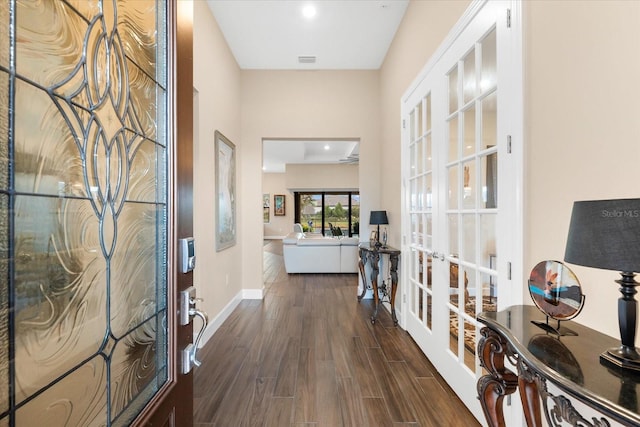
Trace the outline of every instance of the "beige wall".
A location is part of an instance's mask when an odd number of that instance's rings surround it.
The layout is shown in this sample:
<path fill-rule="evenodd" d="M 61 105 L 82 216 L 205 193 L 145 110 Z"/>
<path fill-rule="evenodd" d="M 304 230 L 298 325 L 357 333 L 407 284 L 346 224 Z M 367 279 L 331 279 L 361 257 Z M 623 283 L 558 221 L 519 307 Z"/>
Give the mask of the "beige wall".
<path fill-rule="evenodd" d="M 382 151 L 380 157 L 381 161 L 380 168 L 385 170 L 385 178 L 381 183 L 382 199 L 380 208 L 388 210 L 389 228 L 389 245 L 396 247 L 401 247 L 401 181 L 401 114 L 400 109 L 402 96 L 466 9 L 470 2 L 466 0 L 457 1 L 411 1 L 380 70 L 381 118 Z"/>
<path fill-rule="evenodd" d="M 524 270 L 527 274 L 539 260 L 563 259 L 573 200 L 640 197 L 640 185 L 636 171 L 640 158 L 640 79 L 640 1 L 593 1 L 585 2 L 563 1 L 525 2 L 525 196 L 525 261 Z M 619 273 L 570 265 L 582 283 L 586 297 L 585 308 L 576 320 L 617 337 L 617 309 L 618 287 L 613 281 L 619 278 Z"/>
<path fill-rule="evenodd" d="M 289 191 L 298 190 L 323 190 L 327 191 L 336 190 L 357 190 L 359 187 L 359 167 L 355 165 L 310 165 L 290 164 L 286 166 L 286 187 Z"/>
<path fill-rule="evenodd" d="M 377 71 L 267 71 L 243 70 L 241 82 L 241 113 L 242 145 L 239 157 L 241 164 L 240 194 L 245 204 L 240 218 L 242 229 L 243 289 L 262 289 L 262 249 L 263 227 L 261 203 L 262 197 L 262 138 L 351 138 L 360 140 L 360 153 L 359 176 L 362 209 L 363 213 L 379 207 L 380 177 L 378 168 L 379 162 L 379 83 Z"/>
<path fill-rule="evenodd" d="M 288 192 L 286 188 L 286 173 L 263 173 L 262 178 L 262 183 L 263 193 L 268 193 L 270 196 L 270 223 L 264 224 L 263 231 L 265 238 L 277 238 L 282 237 L 292 231 L 292 225 L 294 221 L 293 208 L 293 195 Z M 285 216 L 274 216 L 274 194 L 285 195 Z"/>
<path fill-rule="evenodd" d="M 215 208 L 214 133 L 217 129 L 233 142 L 239 151 L 243 146 L 240 138 L 239 115 L 240 71 L 206 3 L 197 0 L 194 4 L 194 85 L 197 92 L 194 101 L 194 232 L 196 248 L 197 266 L 194 272 L 194 283 L 197 288 L 198 296 L 205 299 L 199 305 L 214 319 L 229 302 L 242 291 L 242 272 L 241 247 L 242 223 L 238 224 L 237 245 L 220 252 L 215 251 Z M 240 196 L 237 204 L 238 212 L 242 209 L 244 202 Z"/>

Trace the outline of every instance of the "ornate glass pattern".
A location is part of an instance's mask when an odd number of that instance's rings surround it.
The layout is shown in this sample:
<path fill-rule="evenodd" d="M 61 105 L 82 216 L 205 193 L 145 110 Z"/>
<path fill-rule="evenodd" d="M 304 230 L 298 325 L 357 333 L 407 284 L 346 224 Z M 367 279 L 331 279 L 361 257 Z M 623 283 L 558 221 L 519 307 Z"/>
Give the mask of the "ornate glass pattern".
<path fill-rule="evenodd" d="M 167 304 L 167 179 L 166 2 L 153 0 L 60 0 L 34 1 L 2 0 L 0 8 L 0 278 L 0 426 L 127 426 L 168 379 L 166 310 Z"/>

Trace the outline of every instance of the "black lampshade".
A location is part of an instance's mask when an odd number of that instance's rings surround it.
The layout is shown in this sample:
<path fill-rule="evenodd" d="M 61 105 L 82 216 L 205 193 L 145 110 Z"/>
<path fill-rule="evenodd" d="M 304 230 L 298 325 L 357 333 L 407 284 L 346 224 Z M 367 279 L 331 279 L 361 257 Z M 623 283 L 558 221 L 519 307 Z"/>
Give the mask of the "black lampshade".
<path fill-rule="evenodd" d="M 371 225 L 375 225 L 388 224 L 388 220 L 386 211 L 382 210 L 384 211 L 371 211 L 369 224 Z"/>
<path fill-rule="evenodd" d="M 614 200 L 580 201 L 574 202 L 567 242 L 564 260 L 570 263 L 595 268 L 613 270 L 620 272 L 640 272 L 640 199 L 618 199 Z"/>

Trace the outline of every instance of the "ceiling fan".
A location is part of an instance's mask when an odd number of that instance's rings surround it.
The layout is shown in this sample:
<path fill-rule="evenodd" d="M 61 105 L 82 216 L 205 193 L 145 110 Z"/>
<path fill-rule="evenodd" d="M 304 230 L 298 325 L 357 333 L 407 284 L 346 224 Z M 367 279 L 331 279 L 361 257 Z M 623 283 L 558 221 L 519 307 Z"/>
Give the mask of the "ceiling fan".
<path fill-rule="evenodd" d="M 339 159 L 339 162 L 345 164 L 358 164 L 359 162 L 359 154 L 355 153 L 357 154 L 351 154 L 344 158 Z"/>

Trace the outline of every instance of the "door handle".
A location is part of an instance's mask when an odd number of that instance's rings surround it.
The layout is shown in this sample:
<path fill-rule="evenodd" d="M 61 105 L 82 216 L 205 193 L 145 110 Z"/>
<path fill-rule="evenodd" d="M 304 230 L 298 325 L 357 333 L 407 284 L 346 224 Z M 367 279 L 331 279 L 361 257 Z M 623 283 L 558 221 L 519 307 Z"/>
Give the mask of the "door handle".
<path fill-rule="evenodd" d="M 197 350 L 199 346 L 200 342 L 205 330 L 208 325 L 208 317 L 206 313 L 193 307 L 190 311 L 190 315 L 200 317 L 202 321 L 202 325 L 200 330 L 197 335 L 195 342 L 192 345 L 192 353 L 190 358 L 193 364 L 197 367 L 201 366 L 201 362 L 197 358 Z"/>
<path fill-rule="evenodd" d="M 195 298 L 196 291 L 195 287 L 192 286 L 180 292 L 180 304 L 179 317 L 180 325 L 188 325 L 193 317 L 199 317 L 202 321 L 202 325 L 194 343 L 190 343 L 187 347 L 182 350 L 181 373 L 186 374 L 190 372 L 194 366 L 200 366 L 201 362 L 197 358 L 197 350 L 205 330 L 208 325 L 208 316 L 205 312 L 200 310 L 195 307 L 196 303 L 203 300 L 200 298 Z"/>

